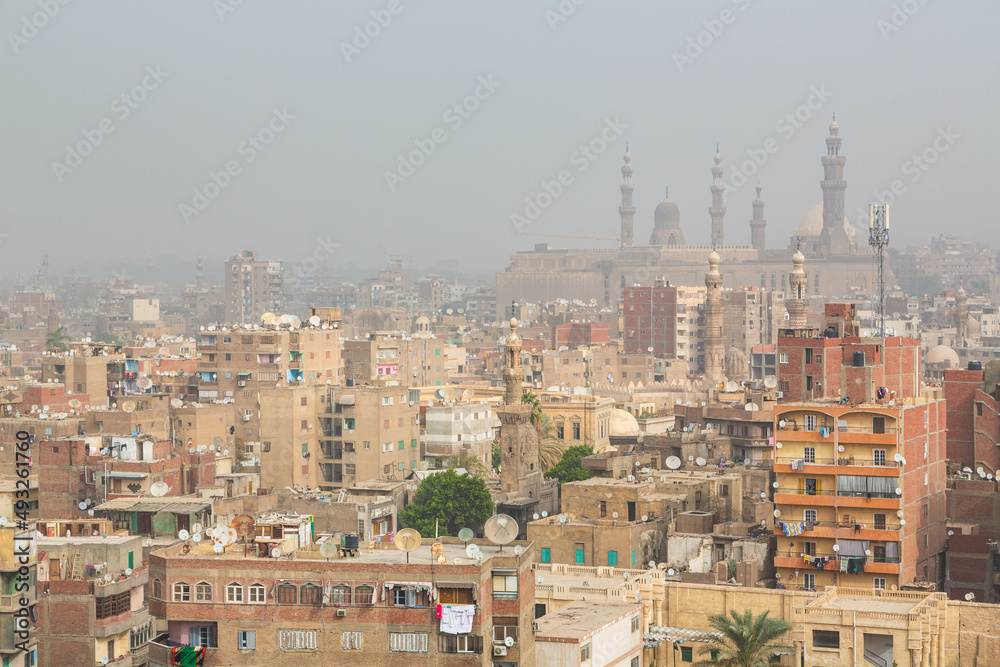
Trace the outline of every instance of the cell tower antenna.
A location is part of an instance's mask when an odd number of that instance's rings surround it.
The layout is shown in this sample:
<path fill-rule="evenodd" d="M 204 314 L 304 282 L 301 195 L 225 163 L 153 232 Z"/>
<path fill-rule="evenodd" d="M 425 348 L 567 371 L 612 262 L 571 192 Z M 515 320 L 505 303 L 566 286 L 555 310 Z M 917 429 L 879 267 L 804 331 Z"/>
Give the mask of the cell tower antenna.
<path fill-rule="evenodd" d="M 888 205 L 882 204 L 870 204 L 869 209 L 869 245 L 874 249 L 874 261 L 875 279 L 873 301 L 873 337 L 885 338 L 885 280 L 884 273 L 885 251 L 889 244 L 889 222 Z"/>

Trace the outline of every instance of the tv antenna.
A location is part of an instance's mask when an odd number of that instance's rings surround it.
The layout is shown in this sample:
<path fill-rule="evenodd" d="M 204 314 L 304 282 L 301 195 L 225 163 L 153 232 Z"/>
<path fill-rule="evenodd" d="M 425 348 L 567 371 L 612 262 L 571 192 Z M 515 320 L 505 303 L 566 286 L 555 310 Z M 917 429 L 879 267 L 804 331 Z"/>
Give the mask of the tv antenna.
<path fill-rule="evenodd" d="M 888 205 L 870 204 L 869 209 L 869 245 L 874 249 L 875 280 L 873 300 L 873 337 L 880 338 L 885 338 L 885 284 L 884 271 L 885 251 L 889 243 L 889 224 Z"/>

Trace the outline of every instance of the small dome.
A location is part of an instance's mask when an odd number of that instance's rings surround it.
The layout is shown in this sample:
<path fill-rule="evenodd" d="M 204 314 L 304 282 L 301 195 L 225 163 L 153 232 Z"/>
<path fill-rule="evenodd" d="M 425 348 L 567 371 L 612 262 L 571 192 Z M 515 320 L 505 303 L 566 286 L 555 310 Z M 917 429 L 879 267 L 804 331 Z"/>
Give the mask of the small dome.
<path fill-rule="evenodd" d="M 734 345 L 727 350 L 724 359 L 724 373 L 730 380 L 735 381 L 745 380 L 747 375 L 748 363 L 746 354 Z"/>
<path fill-rule="evenodd" d="M 416 319 L 416 323 L 418 326 L 423 325 L 429 325 L 430 321 L 428 317 L 423 315 L 421 315 Z"/>
<path fill-rule="evenodd" d="M 925 363 L 930 364 L 938 364 L 947 363 L 949 368 L 958 368 L 960 363 L 959 357 L 956 351 L 947 345 L 938 345 L 929 349 L 925 358 Z"/>
<path fill-rule="evenodd" d="M 720 262 L 720 257 L 717 252 L 713 249 L 710 254 L 708 260 L 710 267 L 714 268 L 718 266 Z"/>
<path fill-rule="evenodd" d="M 823 203 L 819 202 L 807 211 L 800 220 L 793 232 L 792 237 L 816 237 L 820 236 L 823 230 Z M 843 226 L 845 233 L 849 239 L 856 240 L 856 232 L 846 216 L 843 217 Z"/>
<path fill-rule="evenodd" d="M 964 288 L 964 280 L 960 280 L 960 284 L 958 289 L 956 293 L 956 297 L 965 297 L 967 296 L 966 292 Z"/>
<path fill-rule="evenodd" d="M 679 228 L 680 222 L 679 210 L 675 203 L 666 197 L 656 208 L 654 212 L 654 227 L 664 229 L 674 229 Z"/>
<path fill-rule="evenodd" d="M 614 408 L 611 411 L 609 427 L 609 435 L 613 437 L 616 436 L 636 436 L 640 431 L 638 423 L 634 416 L 624 409 Z"/>
<path fill-rule="evenodd" d="M 839 126 L 837 122 L 834 119 L 829 126 L 830 135 L 835 136 L 838 134 Z"/>
<path fill-rule="evenodd" d="M 626 164 L 630 163 L 631 158 L 630 154 L 627 150 L 624 154 L 623 159 Z"/>
<path fill-rule="evenodd" d="M 510 326 L 512 329 L 516 329 L 518 325 L 518 322 L 516 318 L 512 317 L 509 322 Z"/>
<path fill-rule="evenodd" d="M 797 249 L 792 258 L 793 263 L 796 267 L 800 267 L 804 264 L 805 258 L 803 254 Z"/>

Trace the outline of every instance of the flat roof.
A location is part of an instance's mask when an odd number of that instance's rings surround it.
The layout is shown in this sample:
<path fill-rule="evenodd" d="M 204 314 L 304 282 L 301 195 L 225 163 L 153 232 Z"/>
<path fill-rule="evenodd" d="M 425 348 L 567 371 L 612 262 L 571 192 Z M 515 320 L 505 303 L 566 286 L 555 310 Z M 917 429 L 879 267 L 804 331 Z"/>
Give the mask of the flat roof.
<path fill-rule="evenodd" d="M 538 630 L 536 634 L 536 641 L 578 640 L 587 637 L 595 631 L 631 613 L 641 613 L 641 603 L 611 603 L 604 601 L 581 601 L 573 602 L 545 615 L 537 620 Z"/>
<path fill-rule="evenodd" d="M 192 497 L 170 497 L 154 498 L 137 497 L 133 498 L 120 498 L 107 501 L 92 508 L 96 511 L 141 512 L 147 513 L 168 512 L 179 512 L 188 513 L 212 506 L 212 501 L 208 499 Z"/>

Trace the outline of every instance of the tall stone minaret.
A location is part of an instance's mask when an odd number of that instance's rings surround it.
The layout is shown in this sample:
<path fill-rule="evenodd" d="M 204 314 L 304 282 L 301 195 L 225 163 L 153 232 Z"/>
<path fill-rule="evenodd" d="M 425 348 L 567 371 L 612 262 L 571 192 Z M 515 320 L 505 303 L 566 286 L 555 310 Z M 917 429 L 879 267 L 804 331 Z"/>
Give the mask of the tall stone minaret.
<path fill-rule="evenodd" d="M 724 171 L 721 165 L 721 156 L 718 152 L 718 144 L 717 151 L 714 157 L 714 165 L 712 169 L 713 182 L 711 186 L 712 200 L 712 205 L 709 210 L 711 218 L 711 240 L 713 247 L 720 247 L 724 244 L 723 219 L 726 211 L 723 200 L 725 186 L 723 182 L 723 175 Z"/>
<path fill-rule="evenodd" d="M 204 288 L 204 278 L 203 261 L 200 255 L 197 257 L 196 270 L 196 287 L 199 291 Z"/>
<path fill-rule="evenodd" d="M 630 163 L 631 158 L 626 143 L 626 151 L 623 157 L 624 163 L 621 169 L 623 181 L 620 187 L 622 195 L 622 204 L 619 208 L 621 219 L 620 247 L 632 247 L 634 237 L 633 224 L 635 209 L 633 205 L 633 196 L 634 186 L 632 182 L 633 169 Z"/>
<path fill-rule="evenodd" d="M 760 196 L 762 188 L 759 183 L 756 187 L 756 199 L 752 202 L 753 212 L 753 217 L 750 222 L 751 232 L 751 244 L 753 248 L 762 251 L 766 249 L 765 239 L 766 221 L 763 216 L 764 203 Z"/>
<path fill-rule="evenodd" d="M 966 291 L 964 289 L 964 280 L 960 280 L 960 285 L 956 293 L 956 309 L 955 313 L 956 321 L 956 334 L 955 347 L 966 347 L 968 336 L 968 311 Z"/>
<path fill-rule="evenodd" d="M 500 432 L 501 454 L 501 492 L 531 496 L 538 500 L 542 473 L 539 463 L 539 434 L 531 422 L 532 405 L 521 402 L 523 373 L 520 361 L 522 341 L 517 332 L 518 321 L 512 317 L 510 321 L 511 331 L 506 340 L 505 364 L 503 378 L 505 387 L 504 404 L 498 407 L 496 412 L 501 424 Z"/>
<path fill-rule="evenodd" d="M 804 329 L 807 324 L 807 305 L 805 298 L 808 279 L 803 267 L 805 256 L 797 249 L 793 256 L 793 269 L 788 278 L 790 293 L 785 302 L 789 318 L 788 327 L 794 329 Z"/>
<path fill-rule="evenodd" d="M 724 347 L 722 302 L 721 304 L 722 276 L 719 270 L 720 257 L 714 249 L 708 257 L 709 270 L 705 275 L 705 283 L 707 290 L 705 308 L 705 326 L 701 332 L 704 350 L 705 366 L 705 378 L 710 382 L 717 382 L 723 374 Z"/>
<path fill-rule="evenodd" d="M 843 176 L 846 159 L 840 152 L 842 140 L 838 135 L 839 127 L 834 118 L 829 127 L 829 135 L 826 140 L 827 154 L 821 160 L 824 172 L 821 188 L 823 192 L 823 229 L 821 233 L 821 243 L 831 254 L 847 254 L 850 250 L 849 240 L 843 227 L 845 204 L 844 196 L 847 183 Z"/>

